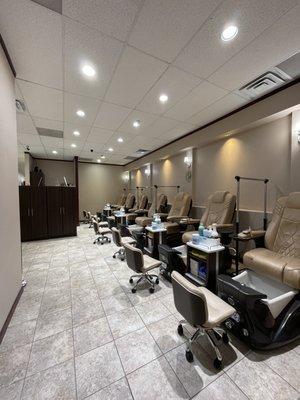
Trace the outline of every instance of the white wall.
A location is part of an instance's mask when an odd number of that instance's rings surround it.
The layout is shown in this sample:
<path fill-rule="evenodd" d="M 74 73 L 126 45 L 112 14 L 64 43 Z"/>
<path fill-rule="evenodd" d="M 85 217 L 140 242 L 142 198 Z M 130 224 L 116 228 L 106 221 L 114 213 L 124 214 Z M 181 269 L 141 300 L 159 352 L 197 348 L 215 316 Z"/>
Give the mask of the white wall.
<path fill-rule="evenodd" d="M 2 328 L 12 306 L 21 287 L 21 255 L 20 232 L 19 209 L 18 180 L 18 159 L 17 140 L 16 117 L 14 87 L 14 78 L 9 67 L 2 48 L 0 47 L 0 122 L 0 179 L 1 183 L 0 200 L 1 217 L 0 230 L 0 256 L 1 260 L 0 265 L 0 329 Z"/>

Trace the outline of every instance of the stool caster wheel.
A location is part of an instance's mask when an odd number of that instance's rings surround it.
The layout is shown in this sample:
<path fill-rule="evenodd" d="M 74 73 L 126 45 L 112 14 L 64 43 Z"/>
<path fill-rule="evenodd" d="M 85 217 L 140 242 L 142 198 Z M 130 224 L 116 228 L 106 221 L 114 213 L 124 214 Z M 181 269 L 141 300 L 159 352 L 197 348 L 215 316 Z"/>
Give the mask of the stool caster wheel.
<path fill-rule="evenodd" d="M 186 354 L 186 360 L 190 363 L 194 362 L 193 361 L 193 355 L 191 351 L 189 350 L 187 350 L 185 356 Z"/>
<path fill-rule="evenodd" d="M 108 243 L 111 243 L 111 240 L 109 238 Z"/>
<path fill-rule="evenodd" d="M 113 256 L 114 260 L 116 257 L 114 254 Z"/>
<path fill-rule="evenodd" d="M 131 277 L 129 280 L 129 283 L 133 284 L 131 283 L 133 283 L 133 279 Z"/>
<path fill-rule="evenodd" d="M 228 334 L 224 332 L 222 336 L 223 343 L 228 344 L 229 343 L 229 339 Z"/>
<path fill-rule="evenodd" d="M 132 288 L 131 292 L 134 293 L 136 293 L 136 289 L 134 288 Z"/>
<path fill-rule="evenodd" d="M 221 361 L 217 358 L 216 358 L 213 363 L 215 368 L 218 370 L 221 370 L 222 366 L 222 361 Z"/>
<path fill-rule="evenodd" d="M 180 336 L 183 336 L 184 332 L 183 330 L 183 326 L 181 325 L 182 324 L 178 325 L 177 331 Z"/>
<path fill-rule="evenodd" d="M 102 242 L 99 244 L 103 245 L 105 243 Z"/>
<path fill-rule="evenodd" d="M 150 293 L 154 293 L 154 288 L 150 288 L 149 291 Z"/>
<path fill-rule="evenodd" d="M 157 284 L 159 284 L 159 279 L 157 278 L 155 282 Z"/>

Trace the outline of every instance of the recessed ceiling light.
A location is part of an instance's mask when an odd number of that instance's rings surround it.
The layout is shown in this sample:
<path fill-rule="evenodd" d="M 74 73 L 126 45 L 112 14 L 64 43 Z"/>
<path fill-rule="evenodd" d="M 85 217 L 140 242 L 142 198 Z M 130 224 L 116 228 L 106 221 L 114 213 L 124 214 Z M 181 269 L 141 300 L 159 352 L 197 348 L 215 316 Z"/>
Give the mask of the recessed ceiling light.
<path fill-rule="evenodd" d="M 105 159 L 105 156 L 103 155 L 102 154 L 100 158 L 102 159 Z"/>
<path fill-rule="evenodd" d="M 122 137 L 120 137 L 116 140 L 120 143 L 124 143 L 122 142 L 124 141 Z"/>
<path fill-rule="evenodd" d="M 159 97 L 159 101 L 162 103 L 166 103 L 168 100 L 168 95 L 164 94 L 161 94 Z"/>
<path fill-rule="evenodd" d="M 109 152 L 113 152 L 114 150 L 114 149 L 110 147 L 108 150 Z"/>
<path fill-rule="evenodd" d="M 139 120 L 135 120 L 133 123 L 133 127 L 137 128 L 140 127 L 141 123 Z"/>
<path fill-rule="evenodd" d="M 101 159 L 97 159 L 97 162 L 100 163 L 101 163 Z"/>
<path fill-rule="evenodd" d="M 82 110 L 77 110 L 76 113 L 79 117 L 84 117 L 85 116 L 85 112 Z"/>
<path fill-rule="evenodd" d="M 94 77 L 96 75 L 96 71 L 91 65 L 85 64 L 82 68 L 82 73 L 88 77 Z"/>
<path fill-rule="evenodd" d="M 57 154 L 58 152 L 55 150 L 52 151 L 53 154 Z"/>
<path fill-rule="evenodd" d="M 238 33 L 238 29 L 237 26 L 233 25 L 229 25 L 231 26 L 228 26 L 222 31 L 221 38 L 224 41 L 229 41 L 235 38 Z"/>
<path fill-rule="evenodd" d="M 80 136 L 80 132 L 76 130 L 77 131 L 73 131 L 73 135 L 76 136 Z"/>
<path fill-rule="evenodd" d="M 76 148 L 78 146 L 74 143 L 72 143 L 71 146 L 72 148 Z"/>

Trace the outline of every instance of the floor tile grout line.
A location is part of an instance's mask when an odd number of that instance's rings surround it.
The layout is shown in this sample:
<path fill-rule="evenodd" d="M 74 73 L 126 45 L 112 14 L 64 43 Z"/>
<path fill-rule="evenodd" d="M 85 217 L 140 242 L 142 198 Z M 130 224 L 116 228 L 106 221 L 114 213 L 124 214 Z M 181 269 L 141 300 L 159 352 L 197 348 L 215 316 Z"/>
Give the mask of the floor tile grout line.
<path fill-rule="evenodd" d="M 252 400 L 242 389 L 242 388 L 239 387 L 230 376 L 230 375 L 227 374 L 227 371 L 225 371 L 225 374 L 230 380 L 234 385 L 235 386 L 245 395 L 247 399 Z M 235 365 L 239 364 L 239 362 L 235 364 Z M 240 361 L 242 361 L 241 359 Z"/>
<path fill-rule="evenodd" d="M 28 361 L 27 364 L 24 378 L 22 388 L 20 395 L 20 399 L 22 399 L 25 385 L 25 382 L 27 378 L 28 369 L 30 360 L 31 358 L 32 350 L 34 342 L 35 335 L 38 323 L 38 321 L 42 304 L 43 299 L 46 285 L 48 277 L 48 271 L 47 269 L 46 279 L 45 279 L 43 292 L 40 303 L 38 315 L 37 315 L 35 328 L 33 334 L 33 341 L 32 341 L 29 353 Z M 27 284 L 28 286 L 28 283 Z"/>

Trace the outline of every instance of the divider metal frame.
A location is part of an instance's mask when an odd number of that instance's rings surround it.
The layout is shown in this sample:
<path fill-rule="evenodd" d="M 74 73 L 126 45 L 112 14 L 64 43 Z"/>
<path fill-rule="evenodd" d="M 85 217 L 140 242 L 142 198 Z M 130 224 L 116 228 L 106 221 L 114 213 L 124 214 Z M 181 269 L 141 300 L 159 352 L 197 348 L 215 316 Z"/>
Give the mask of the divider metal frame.
<path fill-rule="evenodd" d="M 236 207 L 236 213 L 235 232 L 236 252 L 235 259 L 236 275 L 238 275 L 239 269 L 238 270 L 239 264 L 239 241 L 238 237 L 240 225 L 239 215 L 240 209 L 240 184 L 241 180 L 263 182 L 264 184 L 264 210 L 263 225 L 263 229 L 266 230 L 267 228 L 267 185 L 270 179 L 266 178 L 257 178 L 247 177 L 235 176 L 235 179 L 237 183 Z"/>

